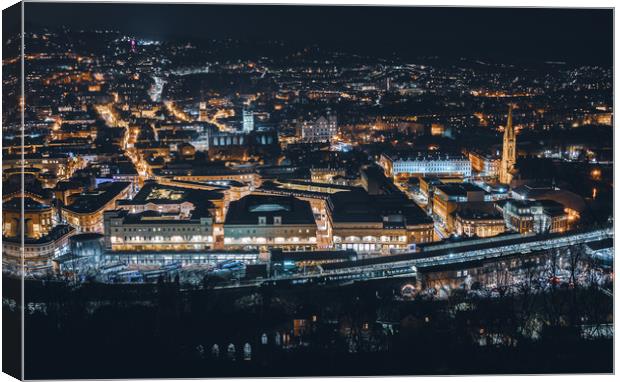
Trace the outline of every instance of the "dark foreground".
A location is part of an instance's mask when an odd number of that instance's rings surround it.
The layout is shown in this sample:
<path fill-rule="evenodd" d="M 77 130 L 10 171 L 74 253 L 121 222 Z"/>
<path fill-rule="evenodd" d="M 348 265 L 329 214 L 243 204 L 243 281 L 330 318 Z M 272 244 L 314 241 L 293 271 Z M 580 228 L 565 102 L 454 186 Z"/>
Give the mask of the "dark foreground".
<path fill-rule="evenodd" d="M 175 283 L 146 286 L 109 286 L 93 285 L 74 290 L 59 284 L 26 283 L 25 357 L 25 379 L 200 377 L 360 375 L 452 374 L 613 373 L 613 339 L 582 339 L 577 325 L 566 324 L 566 317 L 575 316 L 565 301 L 579 302 L 586 298 L 599 307 L 606 302 L 609 307 L 596 311 L 579 311 L 579 317 L 609 317 L 612 305 L 610 297 L 584 291 L 574 294 L 558 290 L 554 295 L 525 298 L 508 297 L 478 300 L 456 295 L 445 301 L 424 300 L 398 301 L 394 297 L 403 281 L 390 283 L 384 282 L 341 286 L 305 287 L 235 291 L 181 291 Z M 535 341 L 520 330 L 526 323 L 539 322 L 539 317 L 548 323 L 538 327 Z M 4 325 L 19 322 L 19 311 L 3 304 Z M 244 356 L 243 347 L 247 342 L 251 347 L 251 356 Z M 219 354 L 212 353 L 213 344 L 218 344 Z M 226 351 L 231 343 L 236 347 L 234 353 Z M 13 281 L 5 279 L 5 288 Z"/>

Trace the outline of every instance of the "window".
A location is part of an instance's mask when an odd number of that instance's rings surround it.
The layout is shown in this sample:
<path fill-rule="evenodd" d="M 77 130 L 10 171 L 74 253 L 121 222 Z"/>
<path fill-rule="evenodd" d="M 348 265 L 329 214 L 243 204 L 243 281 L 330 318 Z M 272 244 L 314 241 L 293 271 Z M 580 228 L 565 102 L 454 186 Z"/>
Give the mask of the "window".
<path fill-rule="evenodd" d="M 258 224 L 261 225 L 266 225 L 266 217 L 264 216 L 259 216 L 258 219 Z"/>

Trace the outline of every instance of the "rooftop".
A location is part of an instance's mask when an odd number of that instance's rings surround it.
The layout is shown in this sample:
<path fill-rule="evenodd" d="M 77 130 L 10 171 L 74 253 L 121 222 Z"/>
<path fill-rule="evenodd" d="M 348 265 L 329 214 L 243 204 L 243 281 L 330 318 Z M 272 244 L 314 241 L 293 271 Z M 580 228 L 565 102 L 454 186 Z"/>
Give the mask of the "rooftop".
<path fill-rule="evenodd" d="M 50 206 L 39 202 L 31 198 L 27 197 L 24 198 L 18 197 L 9 200 L 9 201 L 3 203 L 3 209 L 9 211 L 15 211 L 20 212 L 22 207 L 22 199 L 25 212 L 26 211 L 40 211 L 50 209 Z"/>
<path fill-rule="evenodd" d="M 75 213 L 93 213 L 104 207 L 110 201 L 115 198 L 132 184 L 129 182 L 106 182 L 99 185 L 99 187 L 92 192 L 86 192 L 76 196 L 72 204 L 71 204 L 62 208 Z"/>
<path fill-rule="evenodd" d="M 248 195 L 237 201 L 231 202 L 226 216 L 225 225 L 253 225 L 257 224 L 259 215 L 266 217 L 266 224 L 271 225 L 274 221 L 274 217 L 281 217 L 282 224 L 304 224 L 315 225 L 314 215 L 309 202 L 288 196 L 256 195 Z"/>
<path fill-rule="evenodd" d="M 495 203 L 489 202 L 470 202 L 466 203 L 462 203 L 458 205 L 456 210 L 455 215 L 460 217 L 464 219 L 502 219 L 503 221 L 503 216 L 499 210 L 495 207 Z"/>
<path fill-rule="evenodd" d="M 406 225 L 429 224 L 433 222 L 419 206 L 401 194 L 389 195 L 370 195 L 362 190 L 360 191 L 342 192 L 331 195 L 329 199 L 329 204 L 332 211 L 332 218 L 334 222 L 354 222 L 383 223 L 388 226 L 403 227 Z"/>
<path fill-rule="evenodd" d="M 453 197 L 466 196 L 470 192 L 480 192 L 484 193 L 485 191 L 480 187 L 470 183 L 448 183 L 446 184 L 440 184 L 436 186 L 436 189 L 445 194 Z"/>
<path fill-rule="evenodd" d="M 461 160 L 468 161 L 467 157 L 460 153 L 456 153 L 435 151 L 396 151 L 391 153 L 384 155 L 394 161 L 400 160 L 403 161 L 411 161 L 434 160 Z"/>
<path fill-rule="evenodd" d="M 123 218 L 123 224 L 130 224 L 134 225 L 141 224 L 145 225 L 162 224 L 172 224 L 179 225 L 196 224 L 199 222 L 199 218 L 187 219 L 179 219 L 178 214 L 172 213 L 165 213 L 154 211 L 146 211 L 139 213 L 131 213 L 123 210 L 119 212 L 119 216 Z M 199 217 L 208 217 L 208 215 Z"/>
<path fill-rule="evenodd" d="M 209 209 L 214 207 L 212 200 L 220 200 L 225 197 L 221 192 L 208 190 L 204 190 L 159 184 L 154 182 L 147 182 L 144 185 L 132 200 L 122 200 L 118 201 L 118 205 L 142 205 L 150 203 L 157 204 L 178 204 L 188 202 L 195 206 L 192 212 L 192 217 L 206 217 L 210 216 Z"/>

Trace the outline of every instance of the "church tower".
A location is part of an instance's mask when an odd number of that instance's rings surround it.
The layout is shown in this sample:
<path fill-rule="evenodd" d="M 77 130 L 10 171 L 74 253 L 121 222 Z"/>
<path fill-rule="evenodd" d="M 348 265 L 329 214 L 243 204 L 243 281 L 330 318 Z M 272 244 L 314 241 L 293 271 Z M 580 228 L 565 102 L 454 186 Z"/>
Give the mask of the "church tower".
<path fill-rule="evenodd" d="M 207 113 L 207 103 L 205 102 L 203 89 L 201 87 L 200 96 L 201 94 L 199 105 L 199 116 L 198 121 L 202 122 L 206 122 L 208 120 Z"/>
<path fill-rule="evenodd" d="M 500 167 L 499 178 L 500 183 L 510 184 L 513 176 L 512 172 L 516 163 L 516 137 L 512 121 L 512 105 L 509 105 L 508 117 L 503 139 L 503 150 Z"/>
<path fill-rule="evenodd" d="M 202 122 L 206 122 L 207 120 L 207 106 L 206 102 L 202 101 L 199 104 L 199 121 Z"/>

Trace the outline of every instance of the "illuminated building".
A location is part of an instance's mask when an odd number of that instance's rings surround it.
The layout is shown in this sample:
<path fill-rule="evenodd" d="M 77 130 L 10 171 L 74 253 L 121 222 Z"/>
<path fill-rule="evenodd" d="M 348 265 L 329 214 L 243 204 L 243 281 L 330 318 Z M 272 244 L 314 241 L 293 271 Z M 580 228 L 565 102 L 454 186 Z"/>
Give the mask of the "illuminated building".
<path fill-rule="evenodd" d="M 339 176 L 344 177 L 346 174 L 346 170 L 343 168 L 332 168 L 326 167 L 328 168 L 311 168 L 310 170 L 311 180 L 314 182 L 331 182 L 334 178 Z"/>
<path fill-rule="evenodd" d="M 431 242 L 433 238 L 433 223 L 423 210 L 405 196 L 401 194 L 389 195 L 370 195 L 364 191 L 353 191 L 349 192 L 341 192 L 331 195 L 328 201 L 328 218 L 331 229 L 334 248 L 339 249 L 351 249 L 363 253 L 376 253 L 387 254 L 394 251 L 411 249 L 414 244 Z"/>
<path fill-rule="evenodd" d="M 28 274 L 45 274 L 51 272 L 52 268 L 52 259 L 57 257 L 67 252 L 68 248 L 68 238 L 75 233 L 75 229 L 67 225 L 57 225 L 46 233 L 46 235 L 36 238 L 30 238 L 26 237 L 22 242 L 21 236 L 11 237 L 3 237 L 2 244 L 3 269 L 20 274 L 22 273 L 22 257 L 23 259 L 23 270 Z"/>
<path fill-rule="evenodd" d="M 104 235 L 97 233 L 83 233 L 74 235 L 69 238 L 68 252 L 55 257 L 52 262 L 53 268 L 56 274 L 66 275 L 70 275 L 97 268 L 101 263 L 103 258 L 104 244 Z"/>
<path fill-rule="evenodd" d="M 582 216 L 588 214 L 588 209 L 584 199 L 580 196 L 570 191 L 557 188 L 547 184 L 542 184 L 534 183 L 520 186 L 510 191 L 514 199 L 521 200 L 537 200 L 539 201 L 552 200 L 564 206 L 564 210 L 568 217 L 568 227 L 569 229 L 579 222 Z"/>
<path fill-rule="evenodd" d="M 282 180 L 278 181 L 265 181 L 256 192 L 261 194 L 285 196 L 291 196 L 310 203 L 320 235 L 324 235 L 329 240 L 331 240 L 331 233 L 327 218 L 327 201 L 330 195 L 339 192 L 343 192 L 355 190 L 359 190 L 359 188 L 355 187 L 330 183 L 321 183 L 293 180 Z"/>
<path fill-rule="evenodd" d="M 434 123 L 431 125 L 431 135 L 436 136 L 442 136 L 445 132 L 446 130 L 444 124 Z"/>
<path fill-rule="evenodd" d="M 55 153 L 51 154 L 45 153 L 34 153 L 30 154 L 25 154 L 22 161 L 22 155 L 13 154 L 3 155 L 2 164 L 3 171 L 12 168 L 37 168 L 44 172 L 55 174 L 58 179 L 65 179 L 71 176 L 76 167 L 75 159 L 66 154 L 59 154 Z"/>
<path fill-rule="evenodd" d="M 533 233 L 555 233 L 564 232 L 568 230 L 569 217 L 563 205 L 557 202 L 550 200 L 539 200 L 535 201 L 523 200 L 508 200 L 501 206 L 505 222 L 508 229 L 522 234 Z"/>
<path fill-rule="evenodd" d="M 384 168 L 386 176 L 394 178 L 431 175 L 442 176 L 458 176 L 467 177 L 471 176 L 472 168 L 470 161 L 463 154 L 450 154 L 431 151 L 428 152 L 422 151 L 407 153 L 403 152 L 390 154 L 382 153 L 379 164 Z"/>
<path fill-rule="evenodd" d="M 315 249 L 317 244 L 317 227 L 310 203 L 293 197 L 265 195 L 248 195 L 241 199 L 230 203 L 224 225 L 224 248 L 251 249 L 255 248 L 263 250 L 270 248 L 281 248 L 288 251 L 311 250 Z"/>
<path fill-rule="evenodd" d="M 105 211 L 104 216 L 105 247 L 113 251 L 137 251 L 204 250 L 211 249 L 213 245 L 213 221 L 212 216 L 183 218 L 180 213 L 169 213 L 149 211 L 133 214 L 123 210 Z"/>
<path fill-rule="evenodd" d="M 329 142 L 338 132 L 336 115 L 328 113 L 327 115 L 316 118 L 303 119 L 301 122 L 301 136 L 303 141 L 310 142 Z"/>
<path fill-rule="evenodd" d="M 447 224 L 449 223 L 449 217 L 457 208 L 458 204 L 470 202 L 483 202 L 485 198 L 485 191 L 479 187 L 470 183 L 452 183 L 448 184 L 442 184 L 434 187 L 432 207 L 432 213 L 438 217 L 442 221 Z"/>
<path fill-rule="evenodd" d="M 53 225 L 52 220 L 53 213 L 52 209 L 49 205 L 43 204 L 31 198 L 27 197 L 25 198 L 14 198 L 4 203 L 2 207 L 3 233 L 3 237 L 17 237 L 23 234 L 25 238 L 38 239 L 48 234 Z M 24 213 L 22 217 L 22 201 Z M 22 223 L 24 229 L 22 233 Z"/>
<path fill-rule="evenodd" d="M 242 115 L 243 121 L 242 119 L 243 127 L 243 132 L 246 133 L 252 132 L 254 129 L 254 113 L 251 111 L 243 109 Z"/>
<path fill-rule="evenodd" d="M 499 172 L 500 165 L 501 159 L 494 156 L 484 154 L 477 152 L 469 152 L 469 159 L 472 165 L 473 172 L 477 173 L 481 176 L 494 177 L 498 176 Z"/>
<path fill-rule="evenodd" d="M 182 181 L 195 181 L 199 182 L 208 181 L 235 181 L 248 184 L 254 187 L 260 186 L 261 178 L 254 168 L 232 168 L 221 166 L 210 166 L 208 165 L 199 167 L 188 165 L 166 165 L 164 168 L 154 169 L 154 179 L 159 182 L 164 182 L 168 179 Z"/>
<path fill-rule="evenodd" d="M 207 106 L 206 102 L 200 102 L 199 107 L 199 121 L 201 122 L 205 122 L 208 120 L 207 111 Z"/>
<path fill-rule="evenodd" d="M 491 237 L 505 232 L 505 225 L 503 216 L 496 208 L 494 203 L 468 203 L 460 204 L 454 214 L 453 221 L 455 234 L 470 237 L 474 236 L 479 237 Z"/>
<path fill-rule="evenodd" d="M 196 186 L 193 188 L 159 184 L 149 180 L 142 188 L 133 199 L 118 200 L 116 204 L 117 208 L 126 210 L 132 213 L 141 213 L 147 211 L 159 212 L 169 214 L 178 214 L 180 218 L 188 218 L 192 215 L 196 217 L 213 216 L 216 222 L 223 222 L 224 200 L 223 192 L 200 189 Z"/>
<path fill-rule="evenodd" d="M 503 143 L 503 148 L 499 171 L 499 182 L 506 184 L 510 184 L 513 177 L 514 167 L 516 163 L 516 136 L 512 120 L 512 105 L 509 106 L 507 124 L 504 130 Z"/>
<path fill-rule="evenodd" d="M 374 129 L 380 131 L 396 130 L 401 133 L 417 135 L 422 135 L 426 128 L 424 124 L 417 122 L 417 117 L 405 116 L 377 116 L 372 127 Z"/>
<path fill-rule="evenodd" d="M 55 198 L 64 205 L 69 204 L 70 197 L 75 194 L 79 194 L 83 191 L 84 187 L 81 183 L 73 181 L 59 181 L 55 186 L 53 190 Z"/>
<path fill-rule="evenodd" d="M 61 207 L 62 219 L 75 228 L 80 232 L 103 232 L 103 211 L 116 209 L 116 200 L 128 198 L 130 194 L 132 184 L 128 182 L 110 182 L 103 183 L 93 191 L 84 192 L 72 198 L 71 204 Z"/>
<path fill-rule="evenodd" d="M 425 177 L 419 177 L 419 188 L 421 193 L 424 197 L 428 199 L 432 199 L 434 188 L 436 186 L 451 183 L 462 183 L 464 178 L 458 177 L 444 177 L 440 178 L 436 176 L 429 176 Z"/>
<path fill-rule="evenodd" d="M 180 155 L 183 159 L 189 160 L 193 160 L 195 157 L 196 150 L 194 146 L 188 143 L 183 143 L 179 145 L 178 146 L 178 151 Z"/>

